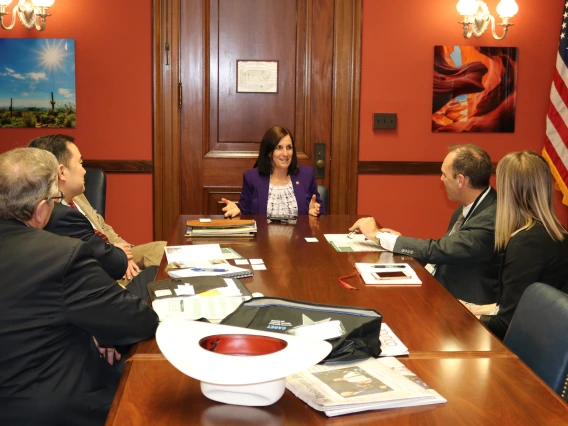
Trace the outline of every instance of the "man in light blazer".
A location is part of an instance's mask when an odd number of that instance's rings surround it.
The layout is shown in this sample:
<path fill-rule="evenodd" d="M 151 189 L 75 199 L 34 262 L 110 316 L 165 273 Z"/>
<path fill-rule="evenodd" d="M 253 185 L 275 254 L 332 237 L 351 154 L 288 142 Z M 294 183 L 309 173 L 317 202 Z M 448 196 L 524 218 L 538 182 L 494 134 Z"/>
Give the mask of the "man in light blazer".
<path fill-rule="evenodd" d="M 78 148 L 74 143 L 74 138 L 68 135 L 56 134 L 36 138 L 30 142 L 29 146 L 46 150 L 52 152 L 59 162 L 58 177 L 58 187 L 65 195 L 64 204 L 68 204 L 80 211 L 90 222 L 94 229 L 110 244 L 122 249 L 128 257 L 128 265 L 126 271 L 125 278 L 129 280 L 138 274 L 140 270 L 153 266 L 158 266 L 164 253 L 165 241 L 159 241 L 133 246 L 120 237 L 109 224 L 105 222 L 104 218 L 94 210 L 84 195 L 84 180 L 85 170 L 82 165 L 82 157 Z"/>
<path fill-rule="evenodd" d="M 427 268 L 441 284 L 460 300 L 477 305 L 488 305 L 496 302 L 498 291 L 499 256 L 494 249 L 494 235 L 496 208 L 496 192 L 489 184 L 492 167 L 489 155 L 476 145 L 467 144 L 452 146 L 442 165 L 442 180 L 449 199 L 461 203 L 450 219 L 447 233 L 439 239 L 421 239 L 402 236 L 399 232 L 386 228 L 379 229 L 373 218 L 364 218 L 359 220 L 351 227 L 350 231 L 359 229 L 368 239 L 375 241 L 384 248 L 392 252 L 411 256 L 422 262 L 428 263 Z"/>

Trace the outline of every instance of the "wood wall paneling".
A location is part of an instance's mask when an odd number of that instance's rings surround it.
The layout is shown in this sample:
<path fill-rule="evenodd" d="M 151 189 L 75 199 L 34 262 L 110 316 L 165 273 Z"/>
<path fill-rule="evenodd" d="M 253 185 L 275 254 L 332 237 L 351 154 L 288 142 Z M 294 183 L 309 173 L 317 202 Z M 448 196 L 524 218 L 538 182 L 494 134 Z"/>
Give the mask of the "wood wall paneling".
<path fill-rule="evenodd" d="M 294 130 L 294 86 L 296 71 L 296 0 L 286 0 L 275 2 L 251 0 L 242 0 L 231 2 L 221 2 L 213 0 L 211 6 L 209 36 L 209 82 L 210 104 L 209 114 L 210 130 L 208 155 L 215 153 L 233 151 L 250 151 L 253 157 L 257 155 L 260 140 L 266 129 L 278 124 Z M 278 93 L 236 93 L 237 60 L 278 60 Z"/>
<path fill-rule="evenodd" d="M 192 48 L 181 47 L 181 79 L 184 86 L 184 107 L 181 111 L 181 150 L 182 188 L 193 188 L 187 192 L 182 192 L 181 208 L 183 213 L 210 214 L 205 187 L 240 185 L 243 171 L 252 167 L 258 153 L 260 138 L 269 127 L 279 124 L 291 129 L 295 137 L 296 151 L 301 163 L 312 165 L 313 141 L 326 143 L 330 152 L 332 95 L 333 17 L 333 0 L 300 1 L 290 0 L 278 2 L 243 0 L 235 2 L 222 2 L 211 0 L 203 3 L 201 22 L 197 22 L 198 10 L 194 9 L 182 9 L 182 19 L 191 21 L 190 29 L 181 28 L 182 45 L 196 45 Z M 236 65 L 238 60 L 277 60 L 279 65 L 278 76 L 278 93 L 236 93 Z M 226 171 L 240 168 L 238 182 Z M 193 79 L 184 71 L 201 63 L 199 70 L 193 69 Z M 201 198 L 193 190 L 200 186 L 203 193 Z M 201 70 L 205 74 L 202 80 L 197 79 Z M 198 117 L 192 111 L 206 111 Z M 198 159 L 195 154 L 202 151 L 202 158 Z"/>
<path fill-rule="evenodd" d="M 222 2 L 218 0 L 154 0 L 154 108 L 155 230 L 156 238 L 165 238 L 176 216 L 181 213 L 213 214 L 218 212 L 218 200 L 223 194 L 237 196 L 242 182 L 242 172 L 251 167 L 257 155 L 259 142 L 265 130 L 275 124 L 285 125 L 293 131 L 301 163 L 312 166 L 313 143 L 324 142 L 329 147 L 326 163 L 327 179 L 317 182 L 327 184 L 330 193 L 331 213 L 356 213 L 361 32 L 361 1 L 325 0 L 250 1 Z M 236 94 L 236 59 L 279 60 L 279 94 Z M 258 18 L 263 14 L 269 14 L 275 7 L 280 9 L 269 19 Z M 219 188 L 230 188 L 224 193 Z"/>
<path fill-rule="evenodd" d="M 356 172 L 359 154 L 359 108 L 361 72 L 360 68 L 361 58 L 362 4 L 362 0 L 345 1 L 341 0 L 335 0 L 334 33 L 333 80 L 334 84 L 333 89 L 331 159 L 333 166 L 329 191 L 329 212 L 337 214 L 355 214 L 357 210 L 358 181 Z"/>
<path fill-rule="evenodd" d="M 153 173 L 154 169 L 153 161 L 149 160 L 84 160 L 83 163 L 84 167 L 89 167 L 102 169 L 106 173 Z"/>
<path fill-rule="evenodd" d="M 156 240 L 166 240 L 180 212 L 180 164 L 179 160 L 180 142 L 179 109 L 180 98 L 179 93 L 179 60 L 180 2 L 176 0 L 153 0 L 153 102 L 154 106 L 153 113 L 154 126 L 153 131 L 154 189 L 154 235 Z"/>
<path fill-rule="evenodd" d="M 204 194 L 204 198 L 203 203 L 208 206 L 208 211 L 213 215 L 222 215 L 225 213 L 221 210 L 226 205 L 220 200 L 223 198 L 234 200 L 238 205 L 239 196 L 241 191 L 241 187 L 205 187 L 203 192 Z"/>
<path fill-rule="evenodd" d="M 358 174 L 373 175 L 441 175 L 441 170 L 442 162 L 426 162 L 404 161 L 360 161 L 357 168 Z M 492 173 L 495 174 L 497 163 L 492 163 Z"/>
<path fill-rule="evenodd" d="M 177 153 L 177 161 L 181 163 L 180 183 L 182 190 L 180 194 L 180 208 L 182 214 L 204 214 L 202 206 L 202 191 L 203 183 L 202 179 L 203 157 L 206 145 L 202 142 L 209 140 L 208 116 L 210 99 L 207 90 L 210 84 L 209 63 L 208 59 L 210 48 L 209 41 L 211 6 L 215 1 L 189 0 L 182 3 L 180 14 L 181 23 L 180 34 L 180 81 L 183 86 L 182 101 L 183 105 L 180 111 L 180 148 Z"/>

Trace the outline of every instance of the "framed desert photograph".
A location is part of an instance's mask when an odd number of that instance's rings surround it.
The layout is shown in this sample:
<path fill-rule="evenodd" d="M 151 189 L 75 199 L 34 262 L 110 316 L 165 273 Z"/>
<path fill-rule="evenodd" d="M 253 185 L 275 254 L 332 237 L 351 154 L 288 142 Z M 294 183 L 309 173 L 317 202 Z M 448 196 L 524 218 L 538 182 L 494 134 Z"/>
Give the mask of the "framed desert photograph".
<path fill-rule="evenodd" d="M 514 47 L 447 46 L 435 46 L 434 51 L 433 97 L 432 106 L 432 132 L 492 132 L 513 133 L 515 128 L 517 61 L 518 49 Z"/>
<path fill-rule="evenodd" d="M 8 128 L 76 128 L 75 55 L 74 39 L 12 39 L 0 38 L 0 100 L 0 127 Z"/>

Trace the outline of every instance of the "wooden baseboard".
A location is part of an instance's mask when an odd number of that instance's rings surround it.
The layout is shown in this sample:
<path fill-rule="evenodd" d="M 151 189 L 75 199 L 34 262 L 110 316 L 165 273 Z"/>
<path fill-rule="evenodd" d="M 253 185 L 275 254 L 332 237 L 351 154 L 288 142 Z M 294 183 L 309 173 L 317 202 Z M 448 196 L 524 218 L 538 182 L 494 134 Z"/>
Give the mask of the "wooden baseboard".
<path fill-rule="evenodd" d="M 106 173 L 153 173 L 154 169 L 153 160 L 84 160 L 82 164 L 86 167 L 90 167 L 102 169 Z"/>

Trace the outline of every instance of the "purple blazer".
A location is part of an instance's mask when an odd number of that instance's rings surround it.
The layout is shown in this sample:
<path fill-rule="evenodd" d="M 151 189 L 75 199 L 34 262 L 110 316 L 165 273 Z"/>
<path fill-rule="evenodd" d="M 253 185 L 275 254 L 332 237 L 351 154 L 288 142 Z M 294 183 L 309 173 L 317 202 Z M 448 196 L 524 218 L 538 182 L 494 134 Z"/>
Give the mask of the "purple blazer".
<path fill-rule="evenodd" d="M 260 174 L 257 168 L 246 171 L 243 175 L 243 186 L 238 206 L 242 214 L 247 215 L 267 215 L 267 208 L 270 176 Z M 327 214 L 326 210 L 322 203 L 320 196 L 317 190 L 313 169 L 310 167 L 300 165 L 297 174 L 290 175 L 298 207 L 298 215 L 308 215 L 309 203 L 314 193 L 317 201 L 320 205 L 320 214 Z"/>

